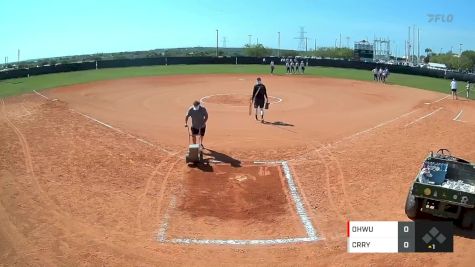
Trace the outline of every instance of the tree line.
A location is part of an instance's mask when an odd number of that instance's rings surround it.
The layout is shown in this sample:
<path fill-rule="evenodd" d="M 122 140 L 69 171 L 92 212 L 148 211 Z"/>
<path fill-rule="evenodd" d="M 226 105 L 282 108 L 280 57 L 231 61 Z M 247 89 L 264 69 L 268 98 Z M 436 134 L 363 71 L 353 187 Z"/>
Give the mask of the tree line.
<path fill-rule="evenodd" d="M 466 70 L 475 70 L 475 51 L 471 50 L 462 51 L 461 55 L 455 54 L 451 52 L 445 53 L 435 54 L 437 53 L 432 53 L 431 49 L 427 48 L 425 51 L 427 55 L 424 59 L 425 64 L 431 62 L 445 64 L 449 69 Z"/>

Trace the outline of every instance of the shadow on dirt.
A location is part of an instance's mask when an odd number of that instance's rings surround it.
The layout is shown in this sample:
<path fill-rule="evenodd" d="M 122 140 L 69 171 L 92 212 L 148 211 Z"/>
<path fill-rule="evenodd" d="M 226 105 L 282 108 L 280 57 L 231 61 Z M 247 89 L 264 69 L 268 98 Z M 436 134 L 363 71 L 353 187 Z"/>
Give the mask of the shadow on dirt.
<path fill-rule="evenodd" d="M 278 126 L 285 126 L 294 127 L 294 125 L 289 123 L 278 121 L 272 122 L 264 121 L 264 124 Z"/>
<path fill-rule="evenodd" d="M 214 170 L 213 168 L 207 160 L 202 161 L 204 162 L 195 163 L 187 165 L 191 168 L 196 168 L 204 172 L 213 172 Z"/>
<path fill-rule="evenodd" d="M 475 229 L 464 229 L 456 225 L 454 225 L 454 235 L 457 236 L 470 239 L 475 239 Z"/>
<path fill-rule="evenodd" d="M 188 166 L 191 168 L 196 168 L 204 172 L 213 172 L 214 170 L 211 164 L 214 160 L 220 163 L 228 164 L 233 167 L 237 168 L 241 167 L 241 161 L 223 153 L 215 151 L 211 149 L 204 149 L 203 152 L 204 158 L 202 162 L 191 164 Z"/>
<path fill-rule="evenodd" d="M 209 162 L 214 160 L 215 161 L 219 161 L 219 162 L 231 165 L 233 167 L 241 167 L 241 161 L 238 160 L 230 156 L 220 152 L 215 151 L 211 149 L 205 149 L 203 154 L 206 156 L 210 156 L 204 160 Z"/>
<path fill-rule="evenodd" d="M 298 133 L 296 131 L 292 130 L 289 128 L 287 127 L 294 127 L 295 125 L 289 123 L 278 121 L 271 122 L 267 121 L 264 121 L 263 124 L 266 125 L 273 126 L 279 129 L 294 133 Z"/>

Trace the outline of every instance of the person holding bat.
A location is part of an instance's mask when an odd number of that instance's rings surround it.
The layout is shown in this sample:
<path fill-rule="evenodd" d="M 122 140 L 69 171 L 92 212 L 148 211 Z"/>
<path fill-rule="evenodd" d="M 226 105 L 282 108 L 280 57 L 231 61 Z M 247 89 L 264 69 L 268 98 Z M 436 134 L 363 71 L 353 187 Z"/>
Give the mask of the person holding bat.
<path fill-rule="evenodd" d="M 269 106 L 268 105 L 268 98 L 265 85 L 262 82 L 261 77 L 257 77 L 256 85 L 254 86 L 252 95 L 250 101 L 250 107 L 249 112 L 251 115 L 251 107 L 253 103 L 255 110 L 255 119 L 258 120 L 258 109 L 260 110 L 261 122 L 262 123 L 264 123 L 264 108 Z"/>

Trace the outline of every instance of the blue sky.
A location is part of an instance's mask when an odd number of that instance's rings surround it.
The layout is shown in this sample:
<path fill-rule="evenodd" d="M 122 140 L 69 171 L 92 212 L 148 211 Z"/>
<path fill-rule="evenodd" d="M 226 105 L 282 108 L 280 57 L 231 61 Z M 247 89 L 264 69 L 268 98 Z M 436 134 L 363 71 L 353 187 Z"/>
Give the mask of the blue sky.
<path fill-rule="evenodd" d="M 359 0 L 294 0 L 290 1 L 246 0 L 232 1 L 192 0 L 188 1 L 180 0 L 115 0 L 82 0 L 78 1 L 58 0 L 0 0 L 0 62 L 3 63 L 5 55 L 9 57 L 9 61 L 16 61 L 18 48 L 21 50 L 21 59 L 27 59 L 80 54 L 142 50 L 162 48 L 201 46 L 216 46 L 216 29 L 219 29 L 219 46 L 223 45 L 223 37 L 226 37 L 226 47 L 241 47 L 249 41 L 248 35 L 252 35 L 252 43 L 258 41 L 268 47 L 278 48 L 278 36 L 277 32 L 281 32 L 281 48 L 290 49 L 298 49 L 299 26 L 304 26 L 308 39 L 308 46 L 314 48 L 315 38 L 318 47 L 339 45 L 339 37 L 341 32 L 343 47 L 347 44 L 346 36 L 350 37 L 350 45 L 357 40 L 368 39 L 373 40 L 374 36 L 388 38 L 392 41 L 391 48 L 393 55 L 397 49 L 399 57 L 404 55 L 404 43 L 408 35 L 408 27 L 415 25 L 420 28 L 421 52 L 428 46 L 436 52 L 447 51 L 453 47 L 454 52 L 458 52 L 460 42 L 463 50 L 470 49 L 475 50 L 475 0 Z M 430 14 L 452 19 L 451 22 L 429 21 Z"/>

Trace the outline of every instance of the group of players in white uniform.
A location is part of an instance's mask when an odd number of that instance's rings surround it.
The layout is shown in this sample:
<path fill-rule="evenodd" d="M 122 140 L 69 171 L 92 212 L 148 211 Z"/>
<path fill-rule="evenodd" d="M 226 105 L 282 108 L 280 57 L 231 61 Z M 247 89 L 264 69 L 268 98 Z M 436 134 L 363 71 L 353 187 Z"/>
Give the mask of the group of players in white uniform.
<path fill-rule="evenodd" d="M 373 75 L 374 82 L 375 81 L 381 82 L 385 83 L 387 78 L 389 77 L 389 71 L 387 67 L 384 69 L 375 67 L 372 71 Z"/>
<path fill-rule="evenodd" d="M 300 64 L 297 59 L 289 59 L 289 58 L 285 60 L 286 72 L 288 74 L 300 74 L 300 73 L 304 74 L 305 70 L 305 65 L 304 61 L 300 61 Z"/>
<path fill-rule="evenodd" d="M 286 70 L 286 74 L 304 74 L 305 72 L 306 62 L 305 64 L 303 60 L 299 62 L 297 58 L 293 59 L 289 58 L 286 59 L 282 58 L 281 63 L 285 62 Z M 270 61 L 271 74 L 273 74 L 275 67 L 274 61 Z M 308 61 L 307 64 L 308 66 Z"/>
<path fill-rule="evenodd" d="M 373 76 L 373 80 L 376 81 L 385 83 L 387 78 L 389 77 L 389 71 L 387 67 L 384 69 L 376 67 L 372 70 Z M 452 97 L 452 99 L 456 100 L 458 99 L 457 92 L 457 81 L 454 79 L 451 80 L 450 86 Z M 469 80 L 468 82 L 467 80 L 466 89 L 466 98 L 470 100 L 470 93 L 472 85 Z"/>

